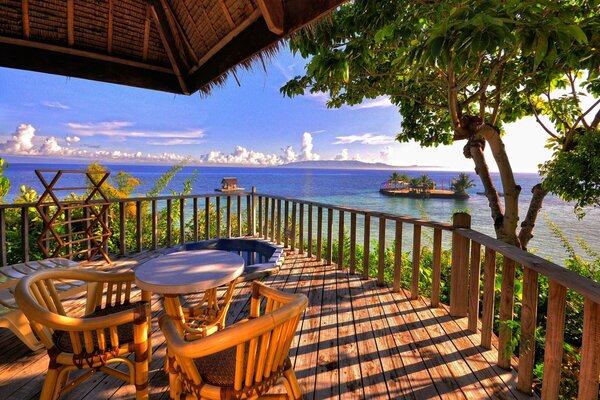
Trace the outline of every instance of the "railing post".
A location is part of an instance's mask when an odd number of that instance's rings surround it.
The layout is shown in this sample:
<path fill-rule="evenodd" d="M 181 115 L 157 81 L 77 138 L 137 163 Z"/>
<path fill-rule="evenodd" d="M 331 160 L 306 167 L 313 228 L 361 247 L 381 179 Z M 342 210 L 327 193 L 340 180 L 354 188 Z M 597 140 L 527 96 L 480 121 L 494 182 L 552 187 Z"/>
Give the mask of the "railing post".
<path fill-rule="evenodd" d="M 6 223 L 5 210 L 0 208 L 0 255 L 1 253 L 0 262 L 0 266 L 7 266 L 7 257 L 6 234 Z"/>
<path fill-rule="evenodd" d="M 125 204 L 122 200 L 119 204 L 119 224 L 120 234 L 119 232 L 120 254 L 121 256 L 125 256 L 127 252 L 126 249 L 126 215 Z"/>
<path fill-rule="evenodd" d="M 467 316 L 468 304 L 468 262 L 469 240 L 463 237 L 456 232 L 452 233 L 452 261 L 450 291 L 450 315 L 456 317 L 463 317 Z M 466 213 L 455 213 L 453 216 L 453 229 L 463 228 L 470 229 L 471 225 L 471 216 Z"/>
<path fill-rule="evenodd" d="M 251 210 L 250 208 L 251 219 L 250 217 L 251 228 L 249 228 L 249 231 L 252 236 L 256 236 L 256 186 L 252 186 L 251 195 Z M 259 205 L 259 209 L 260 211 L 260 207 Z"/>

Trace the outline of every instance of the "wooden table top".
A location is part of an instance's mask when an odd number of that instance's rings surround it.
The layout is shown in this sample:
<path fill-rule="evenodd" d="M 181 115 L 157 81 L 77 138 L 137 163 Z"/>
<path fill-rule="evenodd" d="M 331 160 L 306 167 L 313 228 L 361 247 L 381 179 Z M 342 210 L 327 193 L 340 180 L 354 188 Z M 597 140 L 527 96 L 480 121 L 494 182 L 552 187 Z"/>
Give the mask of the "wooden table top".
<path fill-rule="evenodd" d="M 164 255 L 151 260 L 135 269 L 135 281 L 137 286 L 144 290 L 161 294 L 182 294 L 198 292 L 208 289 L 217 287 L 230 282 L 242 274 L 244 269 L 244 259 L 236 254 L 224 251 L 214 250 L 193 250 L 176 252 Z"/>

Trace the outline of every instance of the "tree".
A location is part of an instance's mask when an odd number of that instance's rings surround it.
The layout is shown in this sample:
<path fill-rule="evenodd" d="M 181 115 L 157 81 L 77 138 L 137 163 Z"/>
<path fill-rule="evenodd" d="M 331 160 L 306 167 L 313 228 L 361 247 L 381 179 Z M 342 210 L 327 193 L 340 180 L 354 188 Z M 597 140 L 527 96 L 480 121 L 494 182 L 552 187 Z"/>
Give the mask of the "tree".
<path fill-rule="evenodd" d="M 426 174 L 422 174 L 419 178 L 419 184 L 421 188 L 423 191 L 427 191 L 431 189 L 433 187 L 434 183 L 430 177 Z"/>
<path fill-rule="evenodd" d="M 391 182 L 394 188 L 397 188 L 398 184 L 401 180 L 400 174 L 397 172 L 393 172 L 388 179 L 388 182 Z"/>
<path fill-rule="evenodd" d="M 437 146 L 465 140 L 464 156 L 472 160 L 486 192 L 497 237 L 504 241 L 525 248 L 531 238 L 537 215 L 548 189 L 537 184 L 525 219 L 518 234 L 519 209 L 518 200 L 521 188 L 516 182 L 502 139 L 504 125 L 532 113 L 534 109 L 529 104 L 531 99 L 547 90 L 549 83 L 574 67 L 596 70 L 600 64 L 597 2 L 580 0 L 571 1 L 489 0 L 411 2 L 356 0 L 339 8 L 330 19 L 298 34 L 291 41 L 291 49 L 309 59 L 304 76 L 296 76 L 281 89 L 284 94 L 291 96 L 312 92 L 327 92 L 330 96 L 329 107 L 360 104 L 364 99 L 387 95 L 398 108 L 403 118 L 399 141 L 415 140 L 423 146 Z M 504 192 L 504 205 L 491 178 L 484 151 L 488 145 L 499 170 Z M 576 61 L 586 59 L 584 68 Z"/>
<path fill-rule="evenodd" d="M 460 173 L 457 177 L 452 179 L 451 188 L 456 192 L 461 194 L 465 194 L 468 189 L 476 186 L 468 173 Z"/>
<path fill-rule="evenodd" d="M 9 179 L 5 176 L 4 175 L 4 170 L 8 165 L 5 161 L 4 159 L 0 158 L 0 204 L 3 200 L 4 196 L 8 195 L 7 194 L 10 189 L 10 183 Z"/>

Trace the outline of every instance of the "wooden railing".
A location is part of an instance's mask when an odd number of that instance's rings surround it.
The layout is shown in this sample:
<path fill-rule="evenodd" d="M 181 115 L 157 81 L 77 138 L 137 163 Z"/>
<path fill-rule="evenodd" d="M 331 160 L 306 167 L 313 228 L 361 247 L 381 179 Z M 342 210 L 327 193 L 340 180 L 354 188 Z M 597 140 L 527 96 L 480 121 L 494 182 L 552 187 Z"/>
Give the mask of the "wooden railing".
<path fill-rule="evenodd" d="M 597 399 L 600 368 L 600 284 L 532 254 L 470 229 L 470 215 L 456 213 L 450 224 L 373 211 L 258 193 L 230 193 L 114 199 L 111 227 L 117 223 L 122 234 L 127 228 L 127 207 L 135 206 L 135 239 L 128 242 L 123 234 L 118 237 L 118 250 L 122 255 L 174 244 L 217 237 L 258 236 L 308 256 L 323 259 L 329 264 L 336 260 L 339 268 L 348 268 L 350 274 L 360 273 L 364 279 L 375 278 L 379 285 L 391 284 L 393 292 L 401 290 L 402 270 L 403 235 L 412 229 L 411 251 L 412 257 L 409 280 L 410 296 L 417 299 L 420 293 L 421 260 L 423 228 L 432 231 L 431 286 L 427 292 L 432 307 L 439 307 L 441 298 L 442 260 L 444 240 L 452 246 L 449 292 L 449 308 L 451 316 L 468 319 L 468 330 L 480 334 L 481 347 L 491 349 L 494 331 L 497 266 L 497 255 L 502 257 L 501 286 L 498 319 L 498 366 L 507 369 L 518 367 L 517 389 L 525 393 L 532 393 L 534 382 L 534 361 L 540 274 L 548 278 L 549 284 L 542 393 L 544 399 L 558 399 L 563 351 L 567 290 L 571 290 L 585 298 L 578 399 Z M 6 248 L 11 245 L 6 238 L 6 211 L 20 212 L 22 256 L 23 262 L 29 259 L 29 210 L 34 204 L 0 205 L 0 265 L 7 265 Z M 511 323 L 516 317 L 521 327 L 518 362 L 509 349 L 513 334 Z M 515 315 L 515 278 L 517 269 L 521 269 L 523 282 L 520 315 Z M 385 254 L 388 243 L 393 246 L 393 262 L 390 282 L 386 282 Z M 159 213 L 166 219 L 163 243 L 159 243 Z M 371 266 L 371 251 L 377 252 L 377 265 Z M 144 236 L 150 234 L 149 246 L 144 247 Z M 179 230 L 178 237 L 173 237 L 173 230 Z M 332 253 L 337 240 L 337 254 Z M 362 246 L 361 258 L 357 249 Z M 179 221 L 172 220 L 175 213 Z M 339 245 L 349 242 L 349 246 Z"/>

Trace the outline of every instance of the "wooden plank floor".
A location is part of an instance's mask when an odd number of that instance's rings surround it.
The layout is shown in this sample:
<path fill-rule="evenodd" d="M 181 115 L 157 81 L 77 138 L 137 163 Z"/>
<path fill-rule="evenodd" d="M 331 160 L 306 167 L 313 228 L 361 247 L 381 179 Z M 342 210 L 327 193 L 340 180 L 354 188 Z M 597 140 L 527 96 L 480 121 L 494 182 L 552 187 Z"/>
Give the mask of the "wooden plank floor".
<path fill-rule="evenodd" d="M 479 336 L 468 332 L 466 320 L 450 318 L 446 308 L 430 308 L 426 299 L 410 300 L 407 292 L 394 293 L 387 287 L 377 287 L 374 280 L 366 280 L 315 260 L 289 253 L 279 274 L 262 279 L 270 286 L 287 291 L 303 293 L 309 298 L 310 303 L 297 331 L 290 353 L 305 399 L 352 398 L 434 399 L 531 398 L 515 391 L 516 372 L 499 369 L 494 362 L 497 357 L 497 349 L 487 351 L 478 346 Z M 0 399 L 36 399 L 39 395 L 48 361 L 45 351 L 32 352 L 5 330 L 0 330 Z M 133 386 L 101 374 L 97 374 L 64 397 L 69 399 L 134 398 Z M 150 391 L 152 399 L 169 399 L 168 382 L 162 370 L 166 345 L 154 319 L 152 341 L 154 354 L 150 367 Z M 248 313 L 249 299 L 248 285 L 237 288 L 228 318 L 228 325 L 243 317 Z M 148 252 L 114 262 L 119 266 L 134 266 L 156 256 L 160 252 Z M 157 317 L 161 311 L 160 302 L 154 297 L 152 308 Z"/>

